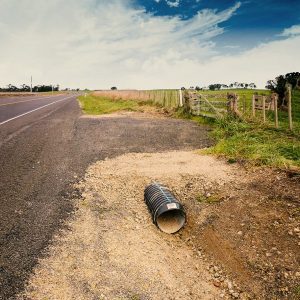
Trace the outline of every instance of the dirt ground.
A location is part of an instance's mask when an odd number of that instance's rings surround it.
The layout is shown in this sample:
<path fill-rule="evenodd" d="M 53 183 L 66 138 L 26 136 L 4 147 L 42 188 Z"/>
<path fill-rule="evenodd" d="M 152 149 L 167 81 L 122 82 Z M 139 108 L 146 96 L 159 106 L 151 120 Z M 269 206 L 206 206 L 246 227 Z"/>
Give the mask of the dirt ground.
<path fill-rule="evenodd" d="M 75 188 L 82 194 L 75 202 L 77 210 L 66 229 L 57 234 L 48 250 L 48 256 L 41 259 L 29 281 L 26 290 L 18 299 L 204 299 L 299 299 L 300 277 L 300 240 L 299 177 L 290 178 L 284 173 L 259 169 L 251 170 L 191 151 L 172 151 L 174 152 L 126 154 L 92 164 L 88 169 L 84 179 Z M 173 235 L 164 234 L 154 226 L 143 199 L 144 187 L 152 181 L 158 181 L 168 186 L 185 206 L 188 218 L 185 228 Z"/>

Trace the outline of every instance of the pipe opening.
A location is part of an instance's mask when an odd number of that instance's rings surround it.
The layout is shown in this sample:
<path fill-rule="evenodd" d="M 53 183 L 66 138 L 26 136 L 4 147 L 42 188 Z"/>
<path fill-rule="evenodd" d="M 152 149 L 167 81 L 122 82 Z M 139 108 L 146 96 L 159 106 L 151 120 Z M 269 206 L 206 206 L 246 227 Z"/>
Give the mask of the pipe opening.
<path fill-rule="evenodd" d="M 158 216 L 156 222 L 158 227 L 164 232 L 170 234 L 174 233 L 178 231 L 184 226 L 185 222 L 185 214 L 180 210 L 169 210 L 165 212 Z"/>

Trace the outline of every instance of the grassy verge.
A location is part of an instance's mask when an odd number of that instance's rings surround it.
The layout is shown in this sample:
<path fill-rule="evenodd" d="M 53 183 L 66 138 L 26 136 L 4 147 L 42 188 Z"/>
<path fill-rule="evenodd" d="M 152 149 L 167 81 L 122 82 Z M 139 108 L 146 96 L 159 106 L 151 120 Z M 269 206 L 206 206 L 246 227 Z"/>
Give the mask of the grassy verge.
<path fill-rule="evenodd" d="M 300 135 L 294 132 L 290 132 L 285 129 L 278 129 L 265 125 L 265 126 L 255 122 L 246 122 L 242 120 L 237 120 L 233 118 L 224 118 L 226 119 L 216 121 L 214 125 L 213 135 L 216 141 L 216 145 L 205 151 L 206 153 L 218 155 L 227 157 L 230 162 L 241 161 L 256 165 L 265 165 L 289 169 L 300 169 Z"/>
<path fill-rule="evenodd" d="M 81 107 L 84 113 L 89 114 L 96 115 L 107 114 L 119 111 L 136 111 L 140 110 L 144 106 L 151 106 L 154 104 L 150 101 L 142 101 L 128 100 L 114 99 L 102 96 L 96 96 L 92 94 L 88 94 L 87 96 L 81 96 L 78 98 Z"/>

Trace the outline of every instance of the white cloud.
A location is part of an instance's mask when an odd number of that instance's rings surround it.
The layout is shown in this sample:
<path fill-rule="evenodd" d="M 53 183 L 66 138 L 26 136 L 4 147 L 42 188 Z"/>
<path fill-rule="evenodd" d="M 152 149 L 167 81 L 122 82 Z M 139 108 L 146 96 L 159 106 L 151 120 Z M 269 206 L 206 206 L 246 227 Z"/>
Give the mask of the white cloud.
<path fill-rule="evenodd" d="M 291 27 L 286 29 L 282 32 L 281 36 L 287 37 L 291 36 L 300 35 L 300 25 L 295 25 Z"/>
<path fill-rule="evenodd" d="M 174 0 L 172 1 L 166 1 L 167 4 L 171 7 L 178 7 L 180 3 L 180 0 Z"/>
<path fill-rule="evenodd" d="M 183 20 L 178 17 L 158 17 L 132 7 L 130 0 L 85 0 L 54 0 L 46 2 L 37 0 L 0 0 L 0 37 L 1 41 L 0 54 L 1 58 L 0 77 L 0 85 L 11 83 L 26 83 L 32 74 L 36 83 L 57 83 L 70 87 L 108 88 L 113 85 L 123 88 L 167 88 L 193 84 L 205 84 L 218 81 L 226 82 L 240 80 L 261 83 L 279 74 L 300 68 L 299 63 L 291 58 L 300 46 L 298 37 L 291 37 L 283 41 L 270 43 L 237 56 L 221 56 L 211 38 L 223 33 L 221 23 L 231 18 L 239 8 L 240 3 L 224 11 L 202 10 L 191 20 Z"/>

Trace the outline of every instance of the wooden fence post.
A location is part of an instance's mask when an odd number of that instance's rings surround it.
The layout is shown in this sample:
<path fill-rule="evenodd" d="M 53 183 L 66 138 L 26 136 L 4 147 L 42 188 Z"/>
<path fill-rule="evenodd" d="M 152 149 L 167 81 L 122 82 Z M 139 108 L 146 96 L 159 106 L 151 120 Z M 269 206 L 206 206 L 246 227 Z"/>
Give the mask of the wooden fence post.
<path fill-rule="evenodd" d="M 288 106 L 288 113 L 289 125 L 289 129 L 292 130 L 293 130 L 292 112 L 292 98 L 291 89 L 291 85 L 288 85 L 287 88 L 288 90 L 287 94 L 288 100 L 287 98 Z"/>
<path fill-rule="evenodd" d="M 255 117 L 255 95 L 253 95 L 252 100 L 252 116 Z"/>
<path fill-rule="evenodd" d="M 246 97 L 247 96 L 243 95 L 243 114 L 247 113 L 246 112 Z"/>
<path fill-rule="evenodd" d="M 274 99 L 273 97 L 274 105 L 275 121 L 275 127 L 277 128 L 279 127 L 278 120 L 278 95 L 276 94 L 274 94 Z"/>
<path fill-rule="evenodd" d="M 197 106 L 197 115 L 200 116 L 201 114 L 201 106 L 200 97 L 198 97 L 199 101 L 198 105 Z"/>
<path fill-rule="evenodd" d="M 263 119 L 263 123 L 267 122 L 266 121 L 266 107 L 265 106 L 266 102 L 266 98 L 264 95 L 262 98 L 262 105 Z"/>
<path fill-rule="evenodd" d="M 235 93 L 234 106 L 234 113 L 237 115 L 239 115 L 238 104 L 239 100 L 239 96 L 236 94 Z"/>
<path fill-rule="evenodd" d="M 179 106 L 182 107 L 183 105 L 183 93 L 181 89 L 179 91 Z"/>

